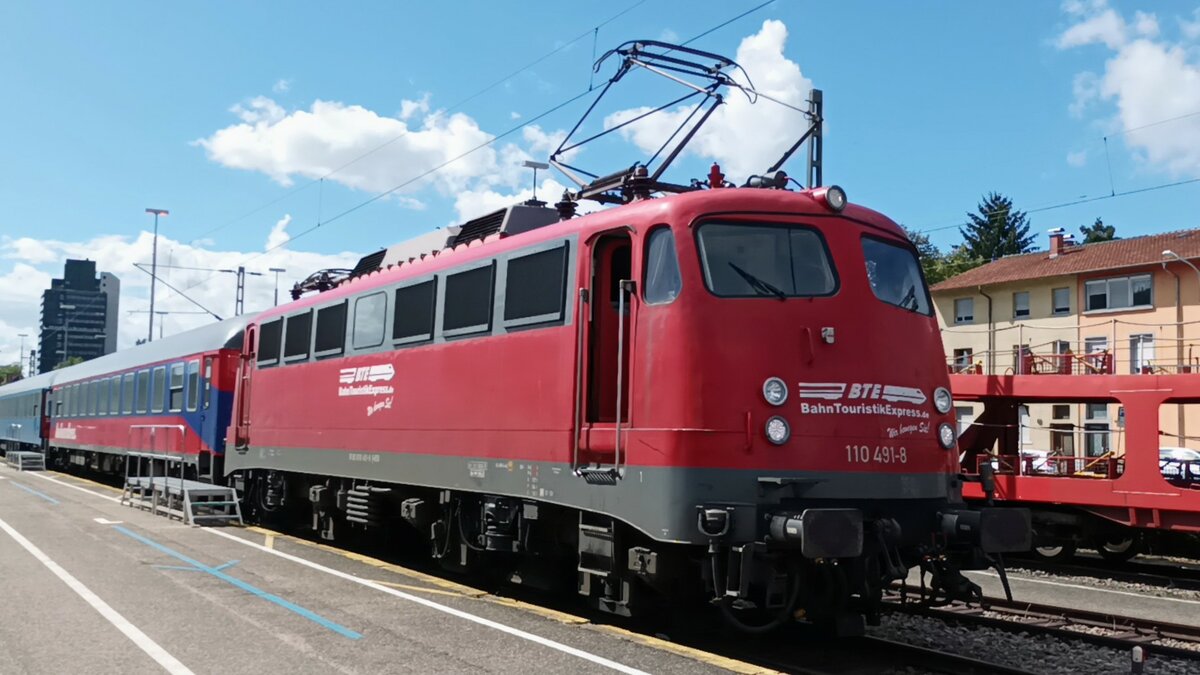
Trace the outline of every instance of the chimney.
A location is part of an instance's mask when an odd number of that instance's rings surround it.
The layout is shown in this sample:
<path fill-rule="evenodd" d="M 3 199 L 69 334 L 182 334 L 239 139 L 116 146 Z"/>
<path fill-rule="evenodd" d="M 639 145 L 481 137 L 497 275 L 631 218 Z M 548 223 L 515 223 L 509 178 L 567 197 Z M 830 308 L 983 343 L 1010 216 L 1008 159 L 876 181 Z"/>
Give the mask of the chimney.
<path fill-rule="evenodd" d="M 1057 257 L 1063 252 L 1064 246 L 1064 236 L 1065 230 L 1061 227 L 1048 230 L 1050 243 L 1049 250 L 1049 258 L 1053 259 Z"/>

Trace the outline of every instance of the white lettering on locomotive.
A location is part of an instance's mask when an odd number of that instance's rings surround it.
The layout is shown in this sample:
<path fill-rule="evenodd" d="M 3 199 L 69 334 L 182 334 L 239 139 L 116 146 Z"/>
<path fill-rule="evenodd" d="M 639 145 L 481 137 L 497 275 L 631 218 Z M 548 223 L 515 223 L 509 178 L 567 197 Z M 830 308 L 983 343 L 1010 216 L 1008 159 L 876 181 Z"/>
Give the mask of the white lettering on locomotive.
<path fill-rule="evenodd" d="M 802 414 L 875 415 L 900 418 L 929 419 L 931 414 L 919 407 L 927 402 L 927 398 L 921 389 L 913 387 L 862 382 L 850 383 L 810 383 L 802 382 L 798 384 L 799 399 L 820 399 L 831 403 L 814 403 L 802 402 L 800 406 Z"/>
<path fill-rule="evenodd" d="M 391 381 L 396 373 L 393 365 L 389 364 L 354 367 L 340 369 L 339 380 L 340 384 L 353 384 L 359 382 L 368 382 Z"/>

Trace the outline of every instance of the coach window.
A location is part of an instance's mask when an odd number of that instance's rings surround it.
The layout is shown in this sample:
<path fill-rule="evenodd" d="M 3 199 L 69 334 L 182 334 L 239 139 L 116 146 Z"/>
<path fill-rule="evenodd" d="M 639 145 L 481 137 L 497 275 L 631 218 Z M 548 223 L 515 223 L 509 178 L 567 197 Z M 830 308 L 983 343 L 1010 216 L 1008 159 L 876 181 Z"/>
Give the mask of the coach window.
<path fill-rule="evenodd" d="M 164 410 L 166 383 L 166 366 L 159 366 L 152 369 L 152 381 L 150 394 L 151 412 L 161 412 Z"/>
<path fill-rule="evenodd" d="M 386 307 L 387 301 L 385 292 L 377 292 L 356 299 L 354 309 L 352 344 L 355 349 L 360 349 L 378 346 L 383 343 L 386 314 Z"/>
<path fill-rule="evenodd" d="M 445 277 L 445 295 L 442 316 L 442 330 L 444 336 L 450 337 L 488 331 L 491 326 L 495 264 L 491 262 L 485 266 L 454 274 L 450 274 Z"/>
<path fill-rule="evenodd" d="M 181 412 L 183 407 L 184 399 L 184 363 L 175 363 L 170 366 L 169 397 L 169 410 L 172 412 Z"/>
<path fill-rule="evenodd" d="M 113 415 L 119 414 L 120 410 L 120 396 L 121 392 L 120 385 L 120 376 L 109 377 L 108 384 L 109 397 L 108 400 L 108 414 Z"/>
<path fill-rule="evenodd" d="M 284 361 L 297 361 L 306 359 L 309 354 L 312 335 L 312 310 L 286 317 L 286 324 L 284 340 Z"/>
<path fill-rule="evenodd" d="M 197 410 L 198 406 L 200 389 L 199 388 L 199 360 L 192 360 L 187 363 L 187 373 L 186 377 L 187 385 L 187 409 L 189 412 Z"/>
<path fill-rule="evenodd" d="M 122 407 L 121 409 L 123 414 L 129 414 L 133 412 L 134 398 L 134 373 L 125 373 L 122 377 Z"/>
<path fill-rule="evenodd" d="M 436 278 L 416 284 L 399 288 L 395 292 L 392 339 L 401 344 L 431 340 L 434 332 L 436 297 Z"/>
<path fill-rule="evenodd" d="M 668 227 L 659 227 L 651 232 L 647 238 L 645 267 L 644 296 L 647 304 L 664 304 L 672 302 L 681 291 L 682 282 L 673 233 Z"/>
<path fill-rule="evenodd" d="M 150 370 L 141 370 L 137 372 L 136 413 L 144 413 L 148 412 L 150 396 Z"/>
<path fill-rule="evenodd" d="M 278 364 L 281 349 L 282 327 L 282 318 L 265 323 L 260 326 L 257 356 L 257 366 L 264 367 Z"/>
<path fill-rule="evenodd" d="M 58 389 L 53 391 L 53 400 L 52 414 L 56 417 L 60 417 L 64 415 L 64 399 L 65 397 L 63 389 Z"/>
<path fill-rule="evenodd" d="M 336 304 L 318 309 L 317 314 L 314 347 L 314 357 L 336 356 L 344 353 L 347 311 L 347 300 Z"/>
<path fill-rule="evenodd" d="M 209 409 L 211 402 L 211 390 L 213 374 L 213 357 L 205 357 L 205 364 L 203 380 L 203 387 L 204 397 L 203 409 Z"/>
<path fill-rule="evenodd" d="M 87 414 L 94 417 L 97 413 L 99 393 L 99 381 L 93 380 L 87 384 L 88 391 L 87 398 Z"/>
<path fill-rule="evenodd" d="M 97 399 L 97 415 L 104 416 L 108 415 L 108 409 L 110 393 L 110 382 L 107 377 L 96 382 L 98 388 Z"/>
<path fill-rule="evenodd" d="M 563 244 L 551 249 L 508 259 L 504 294 L 504 324 L 510 327 L 549 322 L 560 321 L 563 317 L 567 259 L 567 246 Z"/>

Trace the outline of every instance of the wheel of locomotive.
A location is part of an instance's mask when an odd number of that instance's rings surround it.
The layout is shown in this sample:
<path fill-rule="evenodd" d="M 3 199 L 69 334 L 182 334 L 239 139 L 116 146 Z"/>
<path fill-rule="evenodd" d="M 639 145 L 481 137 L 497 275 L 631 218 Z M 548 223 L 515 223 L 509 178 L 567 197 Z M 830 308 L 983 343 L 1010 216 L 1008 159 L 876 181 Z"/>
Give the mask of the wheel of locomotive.
<path fill-rule="evenodd" d="M 1055 562 L 1062 562 L 1071 559 L 1074 555 L 1076 551 L 1076 544 L 1073 542 L 1061 542 L 1052 545 L 1036 546 L 1031 550 L 1036 558 L 1046 561 Z"/>
<path fill-rule="evenodd" d="M 1095 542 L 1095 547 L 1100 556 L 1106 561 L 1115 563 L 1126 562 L 1138 554 L 1141 549 L 1140 538 L 1136 535 L 1120 536 L 1122 535 L 1098 537 Z"/>

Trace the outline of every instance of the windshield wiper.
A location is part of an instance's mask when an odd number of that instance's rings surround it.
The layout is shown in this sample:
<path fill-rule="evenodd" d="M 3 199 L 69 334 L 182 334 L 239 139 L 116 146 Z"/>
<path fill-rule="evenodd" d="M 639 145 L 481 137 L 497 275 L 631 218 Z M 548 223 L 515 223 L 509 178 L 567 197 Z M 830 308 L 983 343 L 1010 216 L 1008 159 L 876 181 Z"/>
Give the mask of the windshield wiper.
<path fill-rule="evenodd" d="M 746 271 L 734 263 L 730 261 L 728 265 L 736 271 L 748 284 L 762 295 L 770 294 L 775 296 L 782 301 L 786 300 L 786 294 L 781 290 L 769 283 L 757 277 Z"/>
<path fill-rule="evenodd" d="M 920 313 L 918 301 L 915 292 L 915 285 L 910 285 L 905 295 L 898 304 L 899 307 L 915 313 Z"/>

